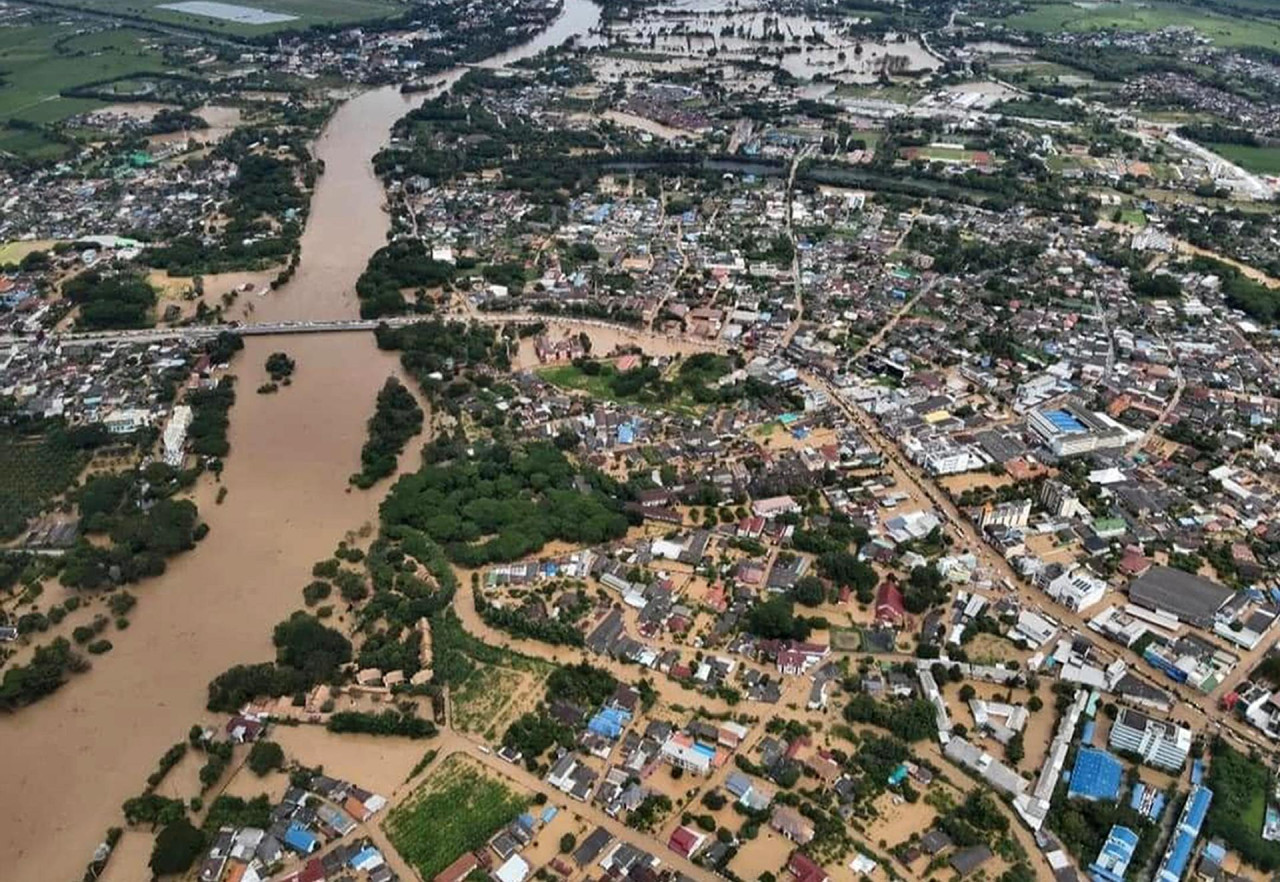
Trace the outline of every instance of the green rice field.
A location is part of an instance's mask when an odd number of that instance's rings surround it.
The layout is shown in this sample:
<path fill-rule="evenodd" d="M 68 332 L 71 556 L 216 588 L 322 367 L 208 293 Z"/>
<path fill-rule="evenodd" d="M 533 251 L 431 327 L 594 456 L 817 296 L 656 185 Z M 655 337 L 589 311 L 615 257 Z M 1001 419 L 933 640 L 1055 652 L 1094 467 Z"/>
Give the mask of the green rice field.
<path fill-rule="evenodd" d="M 103 105 L 95 100 L 60 97 L 60 92 L 97 81 L 133 74 L 147 74 L 167 70 L 154 35 L 126 28 L 76 35 L 83 23 L 62 23 L 40 23 L 0 28 L 0 69 L 4 74 L 0 81 L 0 121 L 19 120 L 34 123 L 54 122 Z M 7 134 L 11 143 L 19 137 L 10 130 Z M 0 149 L 15 149 L 4 145 L 0 136 Z"/>
<path fill-rule="evenodd" d="M 218 0 L 223 3 L 271 13 L 292 16 L 291 20 L 258 24 L 231 20 L 210 15 L 160 8 L 181 0 L 61 0 L 67 5 L 91 11 L 138 17 L 156 22 L 222 33 L 232 37 L 254 36 L 281 30 L 305 29 L 314 25 L 344 24 L 385 18 L 406 8 L 406 4 L 390 0 Z"/>
<path fill-rule="evenodd" d="M 466 852 L 480 849 L 497 830 L 514 820 L 527 804 L 525 799 L 513 793 L 504 783 L 488 775 L 473 761 L 456 753 L 447 759 L 414 794 L 390 812 L 383 825 L 388 837 L 401 856 L 417 870 L 420 878 L 431 879 Z"/>
<path fill-rule="evenodd" d="M 1004 25 L 1021 30 L 1043 33 L 1058 31 L 1084 32 L 1107 29 L 1137 32 L 1155 31 L 1172 26 L 1191 26 L 1219 46 L 1256 46 L 1280 50 L 1280 20 L 1231 16 L 1178 4 L 1129 0 L 1085 6 L 1057 1 L 1036 3 L 1035 8 L 1003 19 Z"/>
<path fill-rule="evenodd" d="M 1234 144 L 1210 144 L 1209 146 L 1215 153 L 1251 172 L 1268 175 L 1280 175 L 1280 147 L 1253 146 Z"/>

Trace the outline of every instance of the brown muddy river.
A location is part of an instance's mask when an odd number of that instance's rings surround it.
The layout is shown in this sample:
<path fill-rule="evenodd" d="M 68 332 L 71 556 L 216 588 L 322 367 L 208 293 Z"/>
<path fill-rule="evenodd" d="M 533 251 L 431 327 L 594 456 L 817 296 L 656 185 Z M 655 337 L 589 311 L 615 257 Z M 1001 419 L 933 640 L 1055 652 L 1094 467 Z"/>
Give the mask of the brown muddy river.
<path fill-rule="evenodd" d="M 238 400 L 231 414 L 231 453 L 222 479 L 229 492 L 223 505 L 214 505 L 214 486 L 202 486 L 197 502 L 212 531 L 197 550 L 172 561 L 166 575 L 136 587 L 139 603 L 127 632 L 114 636 L 115 649 L 48 699 L 0 720 L 0 778 L 5 796 L 0 814 L 0 876 L 7 882 L 56 882 L 78 878 L 108 826 L 121 824 L 120 803 L 140 791 L 161 754 L 203 716 L 206 682 L 230 665 L 271 658 L 271 627 L 299 605 L 312 562 L 328 556 L 345 533 L 374 518 L 381 491 L 348 492 L 347 477 L 355 468 L 378 387 L 399 368 L 393 356 L 377 351 L 371 334 L 349 334 L 250 339 L 233 366 L 240 379 Z M 302 246 L 302 264 L 292 283 L 281 291 L 255 298 L 254 321 L 355 317 L 354 284 L 372 252 L 384 242 L 389 219 L 382 209 L 383 193 L 369 163 L 394 121 L 413 105 L 390 87 L 365 93 L 341 106 L 315 145 L 327 168 L 318 184 Z M 566 14 L 533 43 L 497 60 L 504 63 L 586 31 L 599 21 L 599 10 L 585 0 L 566 0 Z M 299 364 L 292 386 L 270 396 L 256 395 L 267 353 L 286 350 Z M 403 463 L 412 467 L 418 444 L 412 442 Z"/>

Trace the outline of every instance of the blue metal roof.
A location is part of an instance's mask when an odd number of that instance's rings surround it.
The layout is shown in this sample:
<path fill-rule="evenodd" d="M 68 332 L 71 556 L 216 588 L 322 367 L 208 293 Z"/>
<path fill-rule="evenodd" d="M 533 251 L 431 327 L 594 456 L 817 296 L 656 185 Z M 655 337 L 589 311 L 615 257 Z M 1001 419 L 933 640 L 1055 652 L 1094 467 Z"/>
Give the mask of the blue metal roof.
<path fill-rule="evenodd" d="M 308 831 L 295 823 L 287 828 L 284 839 L 285 845 L 304 853 L 309 853 L 318 847 L 318 839 Z"/>
<path fill-rule="evenodd" d="M 381 854 L 379 850 L 371 846 L 367 846 L 351 857 L 347 863 L 353 868 L 358 868 L 371 859 L 381 859 Z"/>
<path fill-rule="evenodd" d="M 1094 863 L 1089 868 L 1096 882 L 1123 882 L 1128 866 L 1132 859 L 1140 837 L 1129 828 L 1114 824 L 1109 833 L 1108 837 Z"/>
<path fill-rule="evenodd" d="M 1179 831 L 1175 836 L 1162 862 L 1157 878 L 1162 882 L 1179 882 L 1187 866 L 1196 837 L 1185 831 Z"/>
<path fill-rule="evenodd" d="M 1041 413 L 1044 417 L 1057 430 L 1064 433 L 1081 433 L 1086 430 L 1084 424 L 1072 414 L 1064 410 L 1058 409 Z"/>
<path fill-rule="evenodd" d="M 1188 798 L 1174 836 L 1162 860 L 1157 879 L 1161 882 L 1178 882 L 1185 872 L 1203 821 L 1213 797 L 1212 791 L 1202 786 L 1194 786 Z"/>
<path fill-rule="evenodd" d="M 1086 747 L 1082 747 L 1078 751 L 1075 764 L 1070 777 L 1069 796 L 1078 796 L 1090 799 L 1115 801 L 1119 794 L 1123 773 L 1123 766 L 1117 759 L 1104 750 Z"/>
<path fill-rule="evenodd" d="M 1212 799 L 1212 791 L 1202 787 L 1196 787 L 1191 796 L 1184 817 L 1183 824 L 1198 834 Z"/>

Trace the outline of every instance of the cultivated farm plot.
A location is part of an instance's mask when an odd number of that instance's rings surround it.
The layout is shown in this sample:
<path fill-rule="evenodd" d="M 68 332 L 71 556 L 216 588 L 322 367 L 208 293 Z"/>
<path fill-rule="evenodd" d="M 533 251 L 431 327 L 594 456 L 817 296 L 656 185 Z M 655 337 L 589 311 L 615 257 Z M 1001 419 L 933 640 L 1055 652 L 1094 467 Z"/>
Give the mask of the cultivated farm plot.
<path fill-rule="evenodd" d="M 253 36 L 279 30 L 303 29 L 320 24 L 341 24 L 385 18 L 405 8 L 390 0 L 221 0 L 222 6 L 214 5 L 189 7 L 192 11 L 162 8 L 183 0 L 72 0 L 72 4 L 88 10 L 140 17 L 158 22 L 216 32 L 224 32 L 229 36 Z"/>
<path fill-rule="evenodd" d="M 57 121 L 71 115 L 102 106 L 102 102 L 87 99 L 59 97 L 61 91 L 131 74 L 155 73 L 166 69 L 164 58 L 154 44 L 158 42 L 154 35 L 127 28 L 76 34 L 77 28 L 69 22 L 12 27 L 0 31 L 0 68 L 6 72 L 0 84 L 0 122 L 15 119 L 37 123 Z M 33 133 L 10 131 L 7 136 L 12 139 Z M 16 144 L 6 148 L 18 153 Z"/>
<path fill-rule="evenodd" d="M 22 530 L 26 522 L 54 497 L 65 491 L 75 479 L 87 462 L 87 456 L 81 451 L 59 447 L 47 441 L 0 438 L 0 535 L 13 536 Z"/>
<path fill-rule="evenodd" d="M 462 684 L 451 691 L 450 700 L 453 726 L 461 731 L 482 735 L 491 741 L 497 739 L 520 714 L 532 708 L 526 706 L 542 695 L 545 688 L 546 672 L 539 670 L 517 670 L 499 666 L 477 663 L 473 671 Z"/>
<path fill-rule="evenodd" d="M 1267 175 L 1280 175 L 1280 147 L 1256 146 L 1233 144 L 1212 144 L 1211 149 L 1217 154 L 1251 172 Z"/>
<path fill-rule="evenodd" d="M 493 833 L 513 820 L 527 806 L 527 800 L 511 791 L 504 783 L 490 776 L 470 758 L 455 754 L 447 759 L 416 791 L 387 815 L 382 827 L 400 855 L 417 870 L 421 878 L 430 880 L 465 852 L 482 848 Z"/>

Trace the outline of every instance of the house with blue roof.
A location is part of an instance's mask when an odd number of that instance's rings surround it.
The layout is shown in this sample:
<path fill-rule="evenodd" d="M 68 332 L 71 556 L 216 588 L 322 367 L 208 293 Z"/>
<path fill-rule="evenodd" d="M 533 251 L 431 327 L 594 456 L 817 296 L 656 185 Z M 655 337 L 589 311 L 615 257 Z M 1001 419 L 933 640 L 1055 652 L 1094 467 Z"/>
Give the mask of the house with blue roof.
<path fill-rule="evenodd" d="M 612 740 L 617 739 L 630 721 L 631 713 L 619 708 L 603 708 L 588 722 L 588 730 L 602 737 Z"/>
<path fill-rule="evenodd" d="M 285 846 L 302 855 L 309 855 L 318 849 L 320 844 L 318 838 L 309 831 L 295 823 L 291 823 L 285 832 L 284 841 Z"/>
<path fill-rule="evenodd" d="M 348 863 L 351 868 L 358 871 L 369 872 L 376 869 L 385 863 L 383 856 L 379 850 L 372 846 L 366 846 L 350 857 Z"/>
<path fill-rule="evenodd" d="M 1094 862 L 1090 865 L 1089 869 L 1095 882 L 1124 882 L 1125 874 L 1136 850 L 1140 837 L 1129 828 L 1118 825 L 1113 825 L 1103 846 Z"/>

